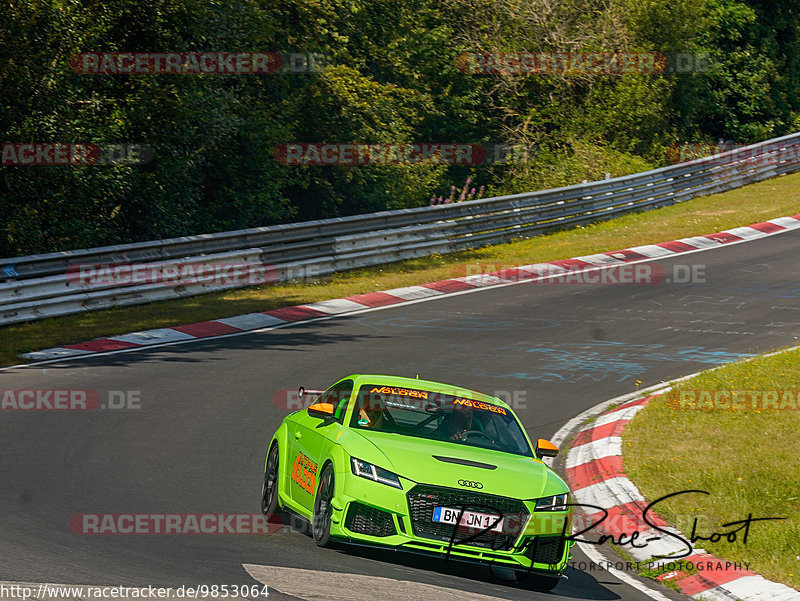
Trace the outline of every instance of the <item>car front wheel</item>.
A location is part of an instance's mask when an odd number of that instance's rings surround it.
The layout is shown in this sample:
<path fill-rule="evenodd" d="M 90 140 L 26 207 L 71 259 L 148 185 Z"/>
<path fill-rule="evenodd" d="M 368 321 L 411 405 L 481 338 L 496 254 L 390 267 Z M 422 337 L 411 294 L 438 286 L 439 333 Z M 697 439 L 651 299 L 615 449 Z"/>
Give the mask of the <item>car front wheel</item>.
<path fill-rule="evenodd" d="M 278 445 L 274 444 L 270 450 L 265 467 L 264 480 L 262 491 L 261 510 L 263 514 L 267 516 L 277 514 L 279 509 L 278 487 L 279 465 L 279 452 Z"/>
<path fill-rule="evenodd" d="M 313 538 L 316 544 L 321 547 L 328 547 L 332 545 L 332 541 L 330 532 L 331 524 L 331 519 L 333 507 L 331 502 L 334 495 L 334 472 L 331 464 L 327 464 L 320 475 L 319 484 L 314 504 L 312 527 Z"/>

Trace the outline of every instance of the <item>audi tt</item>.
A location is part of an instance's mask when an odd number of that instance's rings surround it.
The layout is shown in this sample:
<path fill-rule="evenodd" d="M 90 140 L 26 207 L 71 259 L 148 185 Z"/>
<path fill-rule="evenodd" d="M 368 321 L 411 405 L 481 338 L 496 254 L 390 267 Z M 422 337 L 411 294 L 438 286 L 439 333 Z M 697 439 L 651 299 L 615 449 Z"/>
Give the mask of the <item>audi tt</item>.
<path fill-rule="evenodd" d="M 542 459 L 557 456 L 558 448 L 543 438 L 533 444 L 511 407 L 497 398 L 464 388 L 425 380 L 379 375 L 353 375 L 340 380 L 324 391 L 299 390 L 311 404 L 285 417 L 267 445 L 261 504 L 264 515 L 292 512 L 308 521 L 314 541 L 323 547 L 338 543 L 358 543 L 499 566 L 516 579 L 533 578 L 534 587 L 549 590 L 556 586 L 570 557 L 572 516 L 568 486 Z"/>

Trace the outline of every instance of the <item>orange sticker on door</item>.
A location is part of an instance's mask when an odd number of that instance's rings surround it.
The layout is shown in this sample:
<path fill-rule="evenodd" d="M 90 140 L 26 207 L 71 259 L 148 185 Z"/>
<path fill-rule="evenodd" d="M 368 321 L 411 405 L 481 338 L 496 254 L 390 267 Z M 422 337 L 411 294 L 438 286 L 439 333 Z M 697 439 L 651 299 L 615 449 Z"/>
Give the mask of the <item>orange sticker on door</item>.
<path fill-rule="evenodd" d="M 314 493 L 317 470 L 317 464 L 300 452 L 295 460 L 292 475 L 292 479 L 304 490 L 312 494 Z"/>

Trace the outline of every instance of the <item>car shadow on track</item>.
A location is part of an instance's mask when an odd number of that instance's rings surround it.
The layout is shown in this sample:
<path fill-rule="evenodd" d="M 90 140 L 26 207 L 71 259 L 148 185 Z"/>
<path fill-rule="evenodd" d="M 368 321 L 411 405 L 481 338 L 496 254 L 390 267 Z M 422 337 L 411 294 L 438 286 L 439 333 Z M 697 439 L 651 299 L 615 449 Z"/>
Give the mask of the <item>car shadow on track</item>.
<path fill-rule="evenodd" d="M 519 600 L 521 592 L 527 599 L 530 593 L 542 596 L 603 601 L 622 599 L 622 595 L 614 590 L 626 586 L 606 572 L 604 580 L 600 581 L 593 575 L 568 566 L 564 578 L 551 593 L 536 589 L 534 578 L 525 578 L 518 582 L 513 582 L 505 578 L 502 570 L 493 570 L 491 566 L 404 551 L 339 542 L 331 549 L 317 549 L 322 553 L 338 553 L 346 559 L 357 559 L 356 565 L 360 572 L 368 565 L 375 570 L 374 575 L 397 577 L 393 569 L 399 566 L 421 571 L 420 580 L 428 580 L 427 576 L 439 574 L 468 580 L 475 584 L 474 593 L 486 592 L 480 585 L 490 585 L 494 596 Z M 312 539 L 310 524 L 304 519 L 292 514 L 291 530 L 308 538 Z M 472 588 L 460 582 L 460 589 Z M 362 560 L 369 560 L 370 564 L 364 564 Z"/>
<path fill-rule="evenodd" d="M 413 554 L 401 551 L 385 550 L 341 543 L 338 550 L 349 555 L 411 568 L 468 579 L 477 583 L 491 584 L 495 587 L 499 585 L 508 589 L 508 598 L 518 598 L 520 591 L 529 591 L 544 595 L 600 601 L 622 599 L 621 595 L 608 586 L 617 587 L 625 585 L 609 577 L 607 582 L 600 582 L 592 575 L 569 567 L 565 573 L 567 579 L 562 580 L 551 593 L 544 593 L 535 587 L 533 578 L 525 578 L 518 583 L 510 582 L 495 575 L 490 566 Z M 493 592 L 498 594 L 496 587 Z"/>
<path fill-rule="evenodd" d="M 243 351 L 266 354 L 277 351 L 286 352 L 300 352 L 310 349 L 336 345 L 345 342 L 385 344 L 392 336 L 368 331 L 358 334 L 346 332 L 346 326 L 356 323 L 356 316 L 341 316 L 334 319 L 327 319 L 310 323 L 291 324 L 271 330 L 243 332 L 226 337 L 211 336 L 205 339 L 201 337 L 180 341 L 167 341 L 160 345 L 135 347 L 111 354 L 83 355 L 68 357 L 48 365 L 48 369 L 74 369 L 76 365 L 128 366 L 162 362 L 190 363 L 221 362 L 226 360 L 225 353 L 233 351 Z"/>

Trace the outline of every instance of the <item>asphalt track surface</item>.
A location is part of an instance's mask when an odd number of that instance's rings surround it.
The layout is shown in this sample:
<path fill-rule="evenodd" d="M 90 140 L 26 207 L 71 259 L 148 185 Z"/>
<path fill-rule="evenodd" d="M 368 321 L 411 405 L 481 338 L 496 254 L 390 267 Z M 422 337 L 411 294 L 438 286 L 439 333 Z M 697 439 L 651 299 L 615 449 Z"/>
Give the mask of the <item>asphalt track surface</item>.
<path fill-rule="evenodd" d="M 800 232 L 796 231 L 660 261 L 669 275 L 675 265 L 704 265 L 705 283 L 642 285 L 514 285 L 231 338 L 0 371 L 0 389 L 76 389 L 141 391 L 141 410 L 62 412 L 0 412 L 0 581 L 176 586 L 180 585 L 254 583 L 242 564 L 257 564 L 265 582 L 276 587 L 270 598 L 285 598 L 278 582 L 270 582 L 270 566 L 343 573 L 330 579 L 331 595 L 341 595 L 350 574 L 394 578 L 509 599 L 649 599 L 609 574 L 571 569 L 552 595 L 497 581 L 487 569 L 371 551 L 317 549 L 310 537 L 289 528 L 270 536 L 82 536 L 69 531 L 68 518 L 77 513 L 258 513 L 266 442 L 287 412 L 275 406 L 272 395 L 283 388 L 323 387 L 352 372 L 415 375 L 503 395 L 517 391 L 518 412 L 532 438 L 549 436 L 572 417 L 603 400 L 634 390 L 636 379 L 646 386 L 756 353 L 797 343 L 800 332 Z M 296 572 L 296 584 L 282 589 L 302 597 L 304 572 Z M 274 569 L 282 583 L 294 572 Z M 680 596 L 661 588 L 669 598 Z"/>

